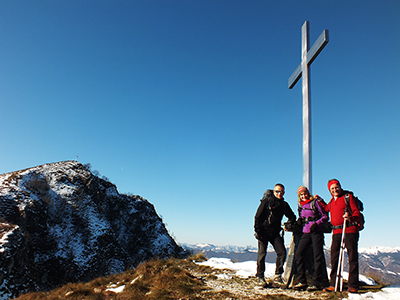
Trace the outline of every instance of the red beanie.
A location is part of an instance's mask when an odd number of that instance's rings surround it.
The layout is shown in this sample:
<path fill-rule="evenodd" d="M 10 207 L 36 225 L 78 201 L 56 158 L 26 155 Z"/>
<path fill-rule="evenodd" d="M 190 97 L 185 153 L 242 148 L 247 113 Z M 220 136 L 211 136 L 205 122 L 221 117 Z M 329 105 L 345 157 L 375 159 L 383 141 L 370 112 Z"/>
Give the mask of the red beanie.
<path fill-rule="evenodd" d="M 328 185 L 328 190 L 330 190 L 331 185 L 336 184 L 338 184 L 340 187 L 340 182 L 336 179 L 331 179 L 333 180 L 329 180 Z"/>

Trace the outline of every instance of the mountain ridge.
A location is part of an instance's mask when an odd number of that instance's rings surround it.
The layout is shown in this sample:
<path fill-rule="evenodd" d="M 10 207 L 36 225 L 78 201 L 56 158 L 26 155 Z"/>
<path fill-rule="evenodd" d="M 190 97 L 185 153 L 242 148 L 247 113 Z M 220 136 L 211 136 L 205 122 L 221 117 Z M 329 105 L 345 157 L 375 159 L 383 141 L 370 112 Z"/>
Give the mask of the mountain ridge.
<path fill-rule="evenodd" d="M 249 245 L 245 246 L 239 246 L 231 244 L 217 245 L 209 243 L 198 243 L 194 244 L 186 243 L 179 243 L 181 246 L 189 248 L 198 248 L 219 250 L 230 251 L 234 251 L 234 249 L 237 249 L 237 252 L 248 250 L 252 250 L 257 251 L 257 247 Z M 378 246 L 377 245 L 370 247 L 362 247 L 358 249 L 358 253 L 368 254 L 387 253 L 400 252 L 400 247 Z M 269 245 L 269 249 L 273 249 L 271 245 Z M 324 248 L 329 249 L 329 246 Z"/>

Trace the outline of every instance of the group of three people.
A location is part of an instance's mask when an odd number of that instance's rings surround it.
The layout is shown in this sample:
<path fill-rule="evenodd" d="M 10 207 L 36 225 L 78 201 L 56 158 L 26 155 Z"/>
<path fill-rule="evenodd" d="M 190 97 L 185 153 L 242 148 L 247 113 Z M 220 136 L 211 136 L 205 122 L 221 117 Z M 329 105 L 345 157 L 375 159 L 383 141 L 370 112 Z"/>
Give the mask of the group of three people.
<path fill-rule="evenodd" d="M 300 186 L 297 191 L 299 202 L 298 209 L 299 217 L 297 221 L 293 211 L 284 199 L 285 187 L 279 183 L 275 185 L 273 190 L 267 190 L 264 194 L 255 216 L 255 236 L 258 241 L 257 276 L 263 286 L 267 286 L 264 278 L 265 268 L 265 260 L 268 244 L 272 245 L 276 253 L 276 263 L 275 276 L 273 282 L 273 287 L 279 287 L 287 283 L 282 280 L 283 269 L 286 258 L 286 249 L 284 243 L 281 224 L 283 216 L 287 217 L 289 224 L 300 226 L 302 233 L 301 238 L 296 246 L 295 261 L 297 269 L 296 279 L 298 283 L 292 287 L 298 289 L 334 291 L 335 287 L 344 221 L 347 225 L 345 232 L 345 245 L 348 254 L 349 266 L 348 292 L 357 292 L 359 285 L 358 248 L 359 230 L 357 225 L 360 221 L 361 215 L 353 195 L 343 190 L 338 180 L 333 179 L 328 182 L 328 189 L 332 196 L 328 204 L 316 195 L 312 196 L 306 187 Z M 323 247 L 324 243 L 324 228 L 329 219 L 329 212 L 333 231 L 331 250 L 331 268 L 330 281 L 328 281 Z M 310 247 L 313 251 L 313 271 L 310 287 L 307 283 L 305 261 L 306 253 Z"/>

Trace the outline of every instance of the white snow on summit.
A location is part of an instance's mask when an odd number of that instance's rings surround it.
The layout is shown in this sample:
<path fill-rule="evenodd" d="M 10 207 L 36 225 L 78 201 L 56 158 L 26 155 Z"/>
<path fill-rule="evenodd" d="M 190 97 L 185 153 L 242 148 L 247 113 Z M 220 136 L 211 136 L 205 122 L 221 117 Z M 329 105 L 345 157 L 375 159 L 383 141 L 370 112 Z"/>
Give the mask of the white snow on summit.
<path fill-rule="evenodd" d="M 393 248 L 391 247 L 375 246 L 373 247 L 359 248 L 359 253 L 362 254 L 372 254 L 376 255 L 379 253 L 393 253 L 400 252 L 400 247 L 395 247 Z"/>

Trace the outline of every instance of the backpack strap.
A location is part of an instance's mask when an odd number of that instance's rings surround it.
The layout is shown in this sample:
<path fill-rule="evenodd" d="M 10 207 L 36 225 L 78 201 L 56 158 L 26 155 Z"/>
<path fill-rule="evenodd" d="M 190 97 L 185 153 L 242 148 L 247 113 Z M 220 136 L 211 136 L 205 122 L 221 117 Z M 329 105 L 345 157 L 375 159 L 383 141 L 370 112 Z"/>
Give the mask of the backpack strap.
<path fill-rule="evenodd" d="M 317 199 L 314 198 L 311 202 L 310 207 L 314 212 L 318 213 L 318 211 L 316 207 L 316 203 L 315 205 Z"/>
<path fill-rule="evenodd" d="M 310 208 L 303 208 L 301 204 L 302 203 L 298 203 L 298 208 L 299 216 L 300 214 L 303 209 L 308 210 L 313 210 L 315 212 L 319 212 L 316 209 L 315 203 L 316 199 L 313 199 L 310 203 Z"/>
<path fill-rule="evenodd" d="M 344 197 L 345 201 L 347 207 L 351 209 L 350 206 L 350 197 L 348 193 L 346 193 Z"/>
<path fill-rule="evenodd" d="M 352 216 L 352 210 L 350 204 L 350 197 L 348 193 L 344 195 L 344 197 L 346 205 L 348 209 L 348 211 Z"/>

